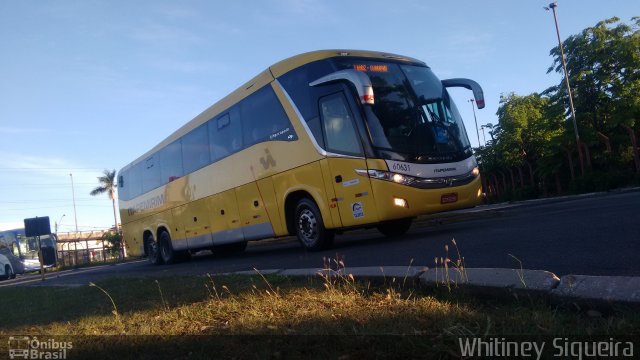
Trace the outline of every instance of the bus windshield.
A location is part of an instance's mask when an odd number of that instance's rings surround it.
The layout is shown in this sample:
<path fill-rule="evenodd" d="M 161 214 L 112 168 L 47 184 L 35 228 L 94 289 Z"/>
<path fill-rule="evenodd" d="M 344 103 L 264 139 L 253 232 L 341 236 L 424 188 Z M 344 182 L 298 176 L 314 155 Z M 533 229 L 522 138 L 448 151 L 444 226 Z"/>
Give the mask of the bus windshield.
<path fill-rule="evenodd" d="M 24 260 L 25 259 L 32 259 L 37 260 L 39 255 L 38 254 L 38 240 L 34 237 L 27 238 L 25 237 L 19 236 L 16 243 L 14 243 L 13 247 L 13 251 L 14 255 L 19 257 Z M 55 246 L 54 240 L 50 236 L 46 235 L 40 237 L 40 242 L 42 247 L 49 247 L 54 248 Z"/>
<path fill-rule="evenodd" d="M 366 72 L 371 81 L 375 98 L 374 106 L 365 106 L 366 119 L 372 143 L 382 158 L 423 163 L 434 163 L 456 161 L 464 159 L 471 155 L 471 148 L 462 119 L 453 101 L 439 79 L 425 66 L 353 59 L 337 59 L 337 67 L 341 69 L 353 69 Z"/>
<path fill-rule="evenodd" d="M 24 229 L 14 229 L 0 232 L 0 254 L 18 260 L 22 265 L 23 269 L 13 269 L 18 273 L 40 270 L 38 238 L 32 237 L 26 237 Z M 57 243 L 57 238 L 55 234 L 51 234 L 41 236 L 39 241 L 43 251 L 43 260 L 46 267 L 55 265 L 56 261 Z"/>

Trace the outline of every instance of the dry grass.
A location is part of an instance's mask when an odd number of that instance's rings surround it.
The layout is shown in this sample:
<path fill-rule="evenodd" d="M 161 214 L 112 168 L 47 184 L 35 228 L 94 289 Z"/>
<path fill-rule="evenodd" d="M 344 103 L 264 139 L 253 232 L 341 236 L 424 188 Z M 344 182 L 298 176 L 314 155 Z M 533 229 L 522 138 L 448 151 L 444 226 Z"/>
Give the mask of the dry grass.
<path fill-rule="evenodd" d="M 72 335 L 200 335 L 194 339 L 189 336 L 187 347 L 212 339 L 210 335 L 252 335 L 250 343 L 262 339 L 275 346 L 280 341 L 295 339 L 294 344 L 277 346 L 299 346 L 305 349 L 313 339 L 322 339 L 334 345 L 355 339 L 369 343 L 367 348 L 386 353 L 388 346 L 401 346 L 402 356 L 415 357 L 416 353 L 430 349 L 452 354 L 455 349 L 454 336 L 519 335 L 538 336 L 555 335 L 640 335 L 640 314 L 624 311 L 606 316 L 599 314 L 585 314 L 566 309 L 555 308 L 534 300 L 521 300 L 508 303 L 482 302 L 459 295 L 450 289 L 428 294 L 419 290 L 388 286 L 374 287 L 351 277 L 329 277 L 305 280 L 260 275 L 252 277 L 190 277 L 147 279 L 114 279 L 101 282 L 96 286 L 76 288 L 19 287 L 0 289 L 0 307 L 1 311 L 0 335 L 27 334 Z M 341 357 L 341 348 L 328 347 L 338 352 L 294 353 L 304 357 Z M 78 342 L 89 348 L 110 347 L 103 344 L 104 340 L 80 338 Z M 151 346 L 145 343 L 159 338 L 151 337 L 135 338 L 140 347 Z M 277 350 L 264 346 L 272 351 L 257 357 L 278 358 Z M 236 347 L 225 344 L 232 351 L 248 351 L 247 344 Z"/>

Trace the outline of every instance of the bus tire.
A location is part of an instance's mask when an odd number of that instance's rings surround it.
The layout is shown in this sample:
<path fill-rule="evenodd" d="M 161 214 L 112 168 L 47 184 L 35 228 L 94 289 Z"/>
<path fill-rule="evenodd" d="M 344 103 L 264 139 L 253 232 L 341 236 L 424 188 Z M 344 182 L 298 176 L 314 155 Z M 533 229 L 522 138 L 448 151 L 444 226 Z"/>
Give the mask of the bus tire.
<path fill-rule="evenodd" d="M 382 223 L 377 226 L 378 230 L 387 237 L 398 237 L 403 235 L 410 229 L 412 222 L 412 217 L 407 219 L 400 219 Z"/>
<path fill-rule="evenodd" d="M 9 265 L 5 265 L 4 274 L 5 275 L 1 278 L 0 279 L 5 280 L 11 279 L 12 278 L 16 276 L 12 274 L 14 273 Z"/>
<path fill-rule="evenodd" d="M 145 246 L 149 262 L 154 265 L 159 265 L 163 264 L 158 243 L 157 243 L 150 234 L 145 240 Z"/>
<path fill-rule="evenodd" d="M 159 248 L 160 256 L 163 262 L 168 265 L 176 262 L 177 256 L 176 252 L 173 249 L 170 236 L 168 232 L 162 231 L 159 235 Z"/>
<path fill-rule="evenodd" d="M 325 228 L 321 213 L 315 202 L 307 198 L 303 198 L 296 204 L 294 222 L 296 234 L 303 247 L 311 251 L 317 251 L 329 248 L 333 244 L 334 232 Z"/>

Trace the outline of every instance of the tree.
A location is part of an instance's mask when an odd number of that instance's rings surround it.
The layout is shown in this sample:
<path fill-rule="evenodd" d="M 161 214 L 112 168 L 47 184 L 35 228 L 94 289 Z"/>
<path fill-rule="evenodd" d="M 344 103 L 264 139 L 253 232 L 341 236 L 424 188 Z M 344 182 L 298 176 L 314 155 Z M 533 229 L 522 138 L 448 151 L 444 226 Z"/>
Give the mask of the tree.
<path fill-rule="evenodd" d="M 105 193 L 107 193 L 108 197 L 112 200 L 113 208 L 114 220 L 116 233 L 119 233 L 117 217 L 116 212 L 115 195 L 116 189 L 116 178 L 115 180 L 116 170 L 108 171 L 110 170 L 103 170 L 103 175 L 97 178 L 100 184 L 101 185 L 93 189 L 90 193 L 90 195 L 95 196 Z"/>
<path fill-rule="evenodd" d="M 501 155 L 507 165 L 519 167 L 525 164 L 529 165 L 533 164 L 537 165 L 541 159 L 551 156 L 555 151 L 554 143 L 560 139 L 564 131 L 563 127 L 561 110 L 551 102 L 548 97 L 544 97 L 536 93 L 525 96 L 520 96 L 512 93 L 501 99 L 497 113 L 501 129 L 499 141 L 503 150 Z"/>
<path fill-rule="evenodd" d="M 122 247 L 121 235 L 116 231 L 116 232 L 109 231 L 104 233 L 103 238 L 105 240 L 110 244 L 109 250 L 112 256 L 116 256 L 121 255 L 123 250 Z"/>
<path fill-rule="evenodd" d="M 531 182 L 543 183 L 546 192 L 547 179 L 553 178 L 560 194 L 561 184 L 571 174 L 571 185 L 575 188 L 606 188 L 612 175 L 612 170 L 618 171 L 620 179 L 624 177 L 625 165 L 635 160 L 638 164 L 637 153 L 629 143 L 633 141 L 634 130 L 640 122 L 640 17 L 634 17 L 630 26 L 613 17 L 600 22 L 563 41 L 569 79 L 572 89 L 580 138 L 586 151 L 589 168 L 593 162 L 594 173 L 576 180 L 574 176 L 574 158 L 572 152 L 576 147 L 572 123 L 569 119 L 568 95 L 563 78 L 557 85 L 542 92 L 523 96 L 511 93 L 501 97 L 497 114 L 499 122 L 496 126 L 489 124 L 491 140 L 489 144 L 476 152 L 482 170 L 495 183 L 500 182 L 494 176 L 502 177 L 503 190 L 508 190 L 507 176 L 511 176 L 511 188 L 516 189 L 515 172 L 520 172 L 520 179 L 525 178 L 522 169 L 528 167 Z M 548 72 L 563 72 L 560 49 L 556 46 L 550 53 L 554 61 Z"/>
<path fill-rule="evenodd" d="M 586 28 L 579 34 L 568 37 L 563 43 L 569 80 L 573 91 L 576 115 L 581 135 L 594 139 L 596 132 L 608 133 L 622 124 L 633 126 L 640 114 L 640 17 L 632 18 L 633 25 L 619 23 L 620 18 L 614 17 L 599 22 L 593 27 Z M 566 103 L 567 94 L 563 81 L 560 84 L 544 91 Z M 555 47 L 549 52 L 554 59 L 554 63 L 547 72 L 555 71 L 559 73 L 563 71 L 559 47 Z"/>

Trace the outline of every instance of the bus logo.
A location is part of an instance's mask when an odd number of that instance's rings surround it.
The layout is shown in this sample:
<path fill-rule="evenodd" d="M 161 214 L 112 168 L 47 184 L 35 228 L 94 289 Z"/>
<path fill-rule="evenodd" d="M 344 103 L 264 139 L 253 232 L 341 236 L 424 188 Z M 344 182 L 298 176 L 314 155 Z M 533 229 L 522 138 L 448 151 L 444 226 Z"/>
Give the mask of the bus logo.
<path fill-rule="evenodd" d="M 30 337 L 26 336 L 10 336 L 8 341 L 9 357 L 11 359 L 28 359 L 29 355 L 29 351 L 30 347 L 29 348 Z"/>
<path fill-rule="evenodd" d="M 363 207 L 361 202 L 357 202 L 352 204 L 352 209 L 353 217 L 356 219 L 365 217 L 364 216 L 364 212 Z"/>
<path fill-rule="evenodd" d="M 267 149 L 265 149 L 266 158 L 261 156 L 260 161 L 264 169 L 267 170 L 268 168 L 273 166 L 274 167 L 276 166 L 276 162 L 270 153 L 271 152 Z"/>
<path fill-rule="evenodd" d="M 9 359 L 67 359 L 68 351 L 73 348 L 73 342 L 63 342 L 50 338 L 46 340 L 40 340 L 36 337 L 24 336 L 10 336 L 8 341 Z"/>

